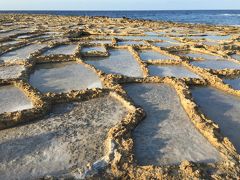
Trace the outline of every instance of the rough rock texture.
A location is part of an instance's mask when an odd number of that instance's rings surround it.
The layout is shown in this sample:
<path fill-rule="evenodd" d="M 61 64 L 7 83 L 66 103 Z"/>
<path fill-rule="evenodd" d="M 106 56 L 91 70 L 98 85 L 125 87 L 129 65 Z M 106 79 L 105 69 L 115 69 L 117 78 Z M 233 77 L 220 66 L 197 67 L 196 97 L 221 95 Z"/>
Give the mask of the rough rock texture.
<path fill-rule="evenodd" d="M 110 128 L 121 120 L 126 112 L 126 109 L 113 98 L 109 97 L 100 98 L 78 103 L 78 102 L 66 104 L 57 104 L 48 116 L 44 118 L 23 126 L 1 131 L 0 134 L 1 139 L 0 146 L 0 153 L 5 155 L 0 158 L 0 179 L 33 179 L 41 177 L 45 175 L 57 175 L 60 173 L 65 173 L 71 168 L 79 167 L 82 174 L 87 168 L 88 163 L 93 163 L 104 156 L 104 143 L 107 133 Z"/>
<path fill-rule="evenodd" d="M 29 179 L 27 172 L 38 173 L 41 169 L 55 171 L 55 173 L 40 173 L 39 176 L 46 174 L 45 178 L 79 179 L 83 178 L 102 179 L 118 178 L 123 179 L 238 179 L 240 172 L 240 159 L 235 140 L 225 135 L 221 129 L 221 125 L 202 111 L 198 104 L 192 97 L 190 87 L 203 86 L 211 86 L 234 97 L 240 96 L 240 91 L 236 88 L 225 83 L 222 79 L 240 76 L 239 61 L 234 54 L 240 54 L 239 27 L 217 26 L 194 24 L 183 24 L 168 22 L 160 22 L 122 18 L 59 16 L 6 14 L 1 14 L 0 29 L 0 63 L 1 73 L 4 77 L 10 66 L 20 65 L 25 68 L 24 72 L 16 78 L 12 75 L 7 78 L 0 78 L 0 88 L 7 86 L 18 88 L 26 97 L 28 101 L 32 102 L 32 107 L 20 111 L 8 112 L 1 112 L 0 117 L 1 150 L 1 166 L 4 170 L 0 174 L 11 173 L 11 178 L 17 177 L 17 170 L 22 171 L 18 179 Z M 180 158 L 177 164 L 154 166 L 150 163 L 146 166 L 139 165 L 134 155 L 134 141 L 132 132 L 143 121 L 145 116 L 150 116 L 147 111 L 139 107 L 128 97 L 127 93 L 121 86 L 128 83 L 150 83 L 170 85 L 174 88 L 180 101 L 178 105 L 174 104 L 171 110 L 174 114 L 183 108 L 192 124 L 186 131 L 195 128 L 208 142 L 201 146 L 199 150 L 206 146 L 214 148 L 218 151 L 220 161 L 187 161 Z M 74 121 L 75 128 L 71 126 L 71 120 L 82 118 L 86 112 L 93 115 L 90 122 L 97 122 L 98 116 L 117 107 L 114 103 L 105 108 L 107 101 L 93 112 L 91 111 L 97 104 L 82 107 L 87 109 L 77 118 L 70 118 L 59 128 L 50 122 L 51 118 L 44 121 L 43 117 L 50 116 L 51 108 L 56 108 L 58 103 L 80 103 L 97 98 L 97 102 L 106 95 L 113 97 L 126 108 L 127 113 L 119 119 L 115 117 L 117 112 L 107 118 L 107 126 L 103 131 L 107 134 L 106 138 L 90 140 L 102 145 L 105 150 L 102 154 L 104 158 L 98 161 L 83 158 L 82 162 L 89 163 L 85 173 L 81 167 L 72 166 L 71 162 L 63 162 L 57 166 L 48 166 L 52 163 L 51 159 L 59 155 L 68 160 L 73 156 L 81 159 L 81 149 L 77 149 L 71 154 L 71 148 L 65 146 L 65 143 L 71 144 L 71 137 L 65 132 L 56 137 L 54 133 L 63 129 L 67 132 L 75 131 L 80 122 Z M 72 86 L 88 79 L 84 76 L 78 77 L 76 81 L 71 79 L 69 83 L 67 92 L 58 92 L 42 93 L 29 84 L 30 74 L 37 72 L 35 67 L 43 63 L 60 63 L 74 61 L 95 72 L 102 83 L 102 87 L 87 89 L 87 85 L 78 91 Z M 161 76 L 151 76 L 150 65 L 180 65 L 202 78 L 184 77 L 178 78 Z M 46 153 L 47 160 L 38 155 L 33 155 L 29 157 L 39 158 L 38 169 L 19 159 L 18 153 L 27 152 L 33 148 L 39 151 L 43 146 L 31 146 L 37 142 L 43 143 L 46 147 L 60 147 L 55 145 L 59 143 L 64 147 L 57 152 L 61 153 Z M 139 52 L 146 50 L 154 51 L 168 57 L 164 59 L 142 59 Z M 30 133 L 40 133 L 41 124 L 49 123 L 43 127 L 57 130 L 50 134 L 44 134 L 38 138 Z M 102 46 L 107 52 L 91 51 L 86 53 L 80 51 L 83 47 Z M 131 59 L 124 54 L 117 57 L 110 51 L 127 51 L 131 57 Z M 11 110 L 7 106 L 10 101 L 1 99 L 0 109 Z M 22 134 L 30 139 L 22 139 L 23 144 L 13 141 Z M 197 52 L 201 55 L 191 57 L 186 55 L 186 52 Z M 21 98 L 17 98 L 17 92 L 8 99 L 15 98 L 14 107 Z M 94 64 L 86 60 L 86 56 L 94 57 Z M 64 48 L 59 51 L 58 47 L 70 47 L 66 52 Z M 63 79 L 72 73 L 62 73 Z M 97 124 L 94 133 L 101 129 Z M 43 54 L 58 49 L 56 53 Z M 44 169 L 43 163 L 51 161 Z M 58 137 L 64 137 L 64 141 L 59 141 Z M 75 137 L 83 131 L 78 130 Z M 5 147 L 9 147 L 13 151 L 8 151 Z M 119 124 L 111 124 L 112 120 Z M 2 141 L 8 137 L 10 141 Z M 14 68 L 13 74 L 18 74 Z M 189 144 L 189 149 L 195 148 Z M 158 44 L 165 43 L 164 47 Z M 93 154 L 99 151 L 92 150 Z M 57 80 L 62 79 L 58 75 Z M 15 157 L 17 161 L 11 161 Z M 50 152 L 56 151 L 52 148 Z M 35 121 L 42 118 L 42 121 Z M 27 147 L 25 150 L 20 147 Z M 64 172 L 57 170 L 64 169 Z M 108 59 L 105 63 L 103 59 Z M 57 120 L 61 122 L 61 117 Z M 91 83 L 95 81 L 90 79 Z"/>

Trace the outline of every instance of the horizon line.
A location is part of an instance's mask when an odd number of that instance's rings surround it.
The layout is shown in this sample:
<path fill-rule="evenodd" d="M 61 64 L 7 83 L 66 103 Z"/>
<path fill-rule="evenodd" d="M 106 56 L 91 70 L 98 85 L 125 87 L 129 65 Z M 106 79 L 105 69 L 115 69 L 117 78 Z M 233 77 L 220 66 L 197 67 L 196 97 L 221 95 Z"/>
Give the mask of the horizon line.
<path fill-rule="evenodd" d="M 54 9 L 36 10 L 37 9 L 29 10 L 31 9 L 27 10 L 26 9 L 22 10 L 18 9 L 2 10 L 0 8 L 0 11 L 224 11 L 229 10 L 240 11 L 240 9 L 183 9 L 185 10 L 179 9 L 172 9 L 166 10 L 168 9 L 158 10 L 127 10 L 123 9 L 115 10 L 63 10 L 59 9 L 61 10 Z"/>

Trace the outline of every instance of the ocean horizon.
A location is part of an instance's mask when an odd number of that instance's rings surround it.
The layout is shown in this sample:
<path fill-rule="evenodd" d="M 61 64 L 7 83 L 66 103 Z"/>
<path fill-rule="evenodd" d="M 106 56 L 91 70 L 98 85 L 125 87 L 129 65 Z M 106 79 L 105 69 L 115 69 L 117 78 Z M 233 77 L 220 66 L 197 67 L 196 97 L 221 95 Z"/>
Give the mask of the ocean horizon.
<path fill-rule="evenodd" d="M 95 11 L 91 10 L 85 11 L 72 11 L 64 10 L 58 11 L 52 10 L 42 11 L 44 10 L 18 11 L 13 11 L 0 11 L 0 13 L 8 13 L 31 14 L 44 14 L 55 15 L 78 16 L 105 16 L 113 18 L 119 18 L 124 17 L 134 19 L 140 19 L 160 21 L 169 21 L 183 23 L 205 24 L 220 25 L 240 26 L 240 10 L 149 10 L 151 11 L 143 10 L 130 11 L 128 10 L 120 11 L 116 10 L 112 11 Z"/>
<path fill-rule="evenodd" d="M 0 11 L 0 173 L 0 180 L 55 179 L 154 179 L 159 180 L 164 179 L 239 179 L 240 171 L 240 50 L 240 10 L 205 10 L 121 11 L 27 11 Z M 0 8 L 11 9 L 38 9 L 103 8 L 112 9 L 118 7 L 167 8 L 171 7 L 182 8 L 230 8 L 240 7 L 240 0 L 230 4 L 228 0 L 220 1 L 185 1 L 177 0 L 167 1 L 145 0 L 127 1 L 108 1 L 44 0 L 40 1 L 18 0 L 1 0 Z"/>

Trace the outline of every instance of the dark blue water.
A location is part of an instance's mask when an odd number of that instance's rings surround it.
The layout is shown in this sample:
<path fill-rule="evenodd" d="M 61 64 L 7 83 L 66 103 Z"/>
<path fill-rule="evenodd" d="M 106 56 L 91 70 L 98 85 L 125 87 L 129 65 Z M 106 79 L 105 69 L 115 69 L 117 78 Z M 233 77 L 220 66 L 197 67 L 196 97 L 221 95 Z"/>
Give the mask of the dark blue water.
<path fill-rule="evenodd" d="M 132 18 L 137 19 L 143 19 L 154 20 L 169 21 L 187 23 L 196 23 L 207 24 L 230 25 L 240 25 L 240 10 L 187 10 L 177 11 L 171 10 L 173 11 L 0 11 L 0 13 L 16 13 L 39 14 L 45 14 L 60 15 L 83 16 L 106 16 L 115 18 L 124 17 Z"/>

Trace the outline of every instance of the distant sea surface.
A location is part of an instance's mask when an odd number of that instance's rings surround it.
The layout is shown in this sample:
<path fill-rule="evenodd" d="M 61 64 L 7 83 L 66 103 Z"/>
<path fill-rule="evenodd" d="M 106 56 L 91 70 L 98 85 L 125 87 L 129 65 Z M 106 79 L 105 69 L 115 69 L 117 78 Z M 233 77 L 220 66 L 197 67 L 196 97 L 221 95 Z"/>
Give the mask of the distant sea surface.
<path fill-rule="evenodd" d="M 45 14 L 58 15 L 81 16 L 106 16 L 115 18 L 124 17 L 136 19 L 158 20 L 165 21 L 169 21 L 187 23 L 213 24 L 221 25 L 225 25 L 240 26 L 240 10 L 182 10 L 178 11 L 172 10 L 170 11 L 0 11 L 0 13 L 13 13 L 36 14 Z"/>

